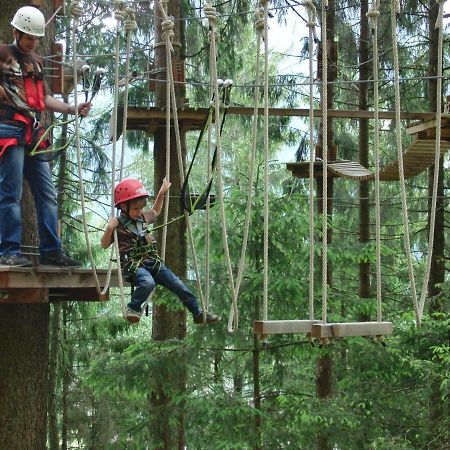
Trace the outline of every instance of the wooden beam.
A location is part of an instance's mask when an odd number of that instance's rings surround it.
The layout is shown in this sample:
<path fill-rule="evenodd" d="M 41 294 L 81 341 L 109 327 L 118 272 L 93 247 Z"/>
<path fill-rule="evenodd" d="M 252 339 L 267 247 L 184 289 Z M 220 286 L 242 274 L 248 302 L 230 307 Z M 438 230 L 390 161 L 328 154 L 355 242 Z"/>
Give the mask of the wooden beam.
<path fill-rule="evenodd" d="M 323 324 L 321 323 L 312 325 L 311 336 L 315 338 L 338 338 L 358 336 L 383 336 L 392 334 L 393 330 L 393 326 L 392 322 L 352 322 L 348 323 L 333 323 Z"/>
<path fill-rule="evenodd" d="M 253 321 L 253 333 L 262 335 L 283 334 L 295 334 L 300 333 L 302 334 L 311 332 L 311 328 L 314 323 L 321 323 L 317 320 L 270 320 L 266 321 Z"/>
<path fill-rule="evenodd" d="M 406 134 L 410 135 L 425 131 L 432 129 L 436 129 L 436 125 L 437 123 L 436 119 L 432 119 L 434 120 L 429 120 L 415 125 L 410 127 L 406 128 Z M 441 122 L 441 128 L 445 128 L 448 127 L 448 119 L 444 118 Z"/>
<path fill-rule="evenodd" d="M 137 107 L 129 106 L 127 116 L 129 121 L 128 128 L 132 129 L 134 121 L 165 120 L 165 109 L 153 107 L 151 108 Z M 343 110 L 327 110 L 328 117 L 339 118 L 360 119 L 374 119 L 374 111 L 356 110 Z M 195 122 L 205 117 L 208 112 L 208 108 L 192 108 L 184 107 L 177 110 L 179 119 L 184 120 L 191 120 Z M 309 117 L 309 109 L 305 108 L 269 108 L 269 116 Z M 432 120 L 436 118 L 436 113 L 432 112 L 403 112 L 399 113 L 402 120 Z M 227 110 L 228 114 L 251 116 L 254 114 L 254 108 L 242 106 L 230 106 Z M 395 111 L 379 111 L 379 119 L 395 119 Z M 314 110 L 314 117 L 322 117 L 322 109 L 318 109 Z M 264 115 L 264 108 L 258 108 L 258 115 Z M 450 119 L 450 114 L 442 114 L 443 119 Z"/>
<path fill-rule="evenodd" d="M 55 288 L 49 289 L 49 302 L 68 301 L 81 301 L 94 302 L 105 301 L 109 300 L 109 291 L 101 298 L 96 288 L 90 287 L 85 288 Z"/>
<path fill-rule="evenodd" d="M 16 288 L 12 289 L 4 288 L 0 288 L 0 304 L 4 304 L 43 303 L 48 303 L 48 289 L 44 288 Z"/>

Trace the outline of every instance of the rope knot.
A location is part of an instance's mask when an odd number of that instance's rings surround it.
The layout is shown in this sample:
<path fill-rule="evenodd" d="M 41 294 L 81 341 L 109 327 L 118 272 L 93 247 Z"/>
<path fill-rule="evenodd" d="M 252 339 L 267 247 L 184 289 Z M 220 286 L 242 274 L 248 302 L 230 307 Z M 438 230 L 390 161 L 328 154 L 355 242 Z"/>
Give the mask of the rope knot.
<path fill-rule="evenodd" d="M 129 10 L 128 9 L 128 14 L 124 24 L 124 29 L 125 27 L 126 32 L 133 32 L 136 28 L 137 30 L 137 24 L 135 19 L 135 15 L 133 11 Z"/>
<path fill-rule="evenodd" d="M 203 9 L 204 12 L 211 26 L 215 26 L 217 22 L 218 18 L 218 15 L 216 10 L 212 5 L 208 4 L 206 4 Z"/>
<path fill-rule="evenodd" d="M 371 30 L 373 31 L 375 30 L 377 26 L 377 22 L 380 16 L 380 12 L 378 10 L 372 9 L 370 11 L 366 13 L 366 17 L 369 19 L 370 25 Z"/>
<path fill-rule="evenodd" d="M 83 16 L 83 10 L 79 5 L 77 1 L 71 3 L 71 14 L 74 18 L 78 18 Z"/>
<path fill-rule="evenodd" d="M 265 12 L 263 7 L 258 7 L 255 11 L 255 27 L 256 31 L 260 33 L 262 35 L 264 35 L 265 23 Z"/>

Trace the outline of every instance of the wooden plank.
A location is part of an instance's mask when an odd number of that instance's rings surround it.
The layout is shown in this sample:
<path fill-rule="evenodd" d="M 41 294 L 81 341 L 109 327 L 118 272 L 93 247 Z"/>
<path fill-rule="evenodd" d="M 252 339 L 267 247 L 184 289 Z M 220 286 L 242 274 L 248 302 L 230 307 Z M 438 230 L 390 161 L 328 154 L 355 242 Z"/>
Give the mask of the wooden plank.
<path fill-rule="evenodd" d="M 136 120 L 165 119 L 165 110 L 160 108 L 129 107 L 127 116 L 130 123 L 126 127 L 130 129 Z M 374 119 L 374 111 L 358 110 L 343 110 L 327 110 L 328 117 L 356 119 L 361 118 Z M 309 117 L 310 112 L 309 108 L 269 108 L 269 116 Z M 180 108 L 178 111 L 178 117 L 182 119 L 189 119 L 197 120 L 201 117 L 205 117 L 208 110 L 207 108 Z M 436 118 L 436 113 L 432 112 L 408 112 L 402 111 L 400 114 L 401 119 L 408 120 L 432 120 Z M 254 115 L 254 108 L 242 106 L 230 106 L 228 109 L 228 114 L 232 114 L 248 116 Z M 379 119 L 395 119 L 396 115 L 395 111 L 379 111 Z M 315 109 L 313 112 L 316 118 L 322 117 L 322 109 Z M 260 107 L 257 111 L 258 115 L 264 115 L 264 108 Z M 442 114 L 443 119 L 450 118 L 450 114 Z"/>
<path fill-rule="evenodd" d="M 299 334 L 307 333 L 311 333 L 311 328 L 314 323 L 321 323 L 317 320 L 269 320 L 267 321 L 253 321 L 253 332 L 256 334 L 266 335 L 279 334 L 294 334 L 301 333 Z"/>
<path fill-rule="evenodd" d="M 6 266 L 0 266 L 0 288 L 28 288 L 32 289 L 49 288 L 71 288 L 75 289 L 92 288 L 96 288 L 96 284 L 95 279 L 91 270 L 78 268 L 74 269 L 66 268 L 42 266 L 35 268 L 14 268 Z M 106 281 L 107 269 L 96 270 L 101 288 L 105 285 Z M 118 282 L 117 271 L 112 271 L 110 287 L 118 287 Z"/>
<path fill-rule="evenodd" d="M 48 289 L 44 288 L 37 289 L 35 288 L 18 288 L 12 289 L 4 288 L 0 288 L 0 304 L 19 304 L 28 303 L 32 304 L 37 303 L 48 303 Z"/>
<path fill-rule="evenodd" d="M 351 322 L 347 323 L 313 324 L 311 332 L 312 337 L 319 338 L 337 338 L 361 336 L 383 336 L 392 334 L 393 330 L 393 326 L 392 322 Z"/>

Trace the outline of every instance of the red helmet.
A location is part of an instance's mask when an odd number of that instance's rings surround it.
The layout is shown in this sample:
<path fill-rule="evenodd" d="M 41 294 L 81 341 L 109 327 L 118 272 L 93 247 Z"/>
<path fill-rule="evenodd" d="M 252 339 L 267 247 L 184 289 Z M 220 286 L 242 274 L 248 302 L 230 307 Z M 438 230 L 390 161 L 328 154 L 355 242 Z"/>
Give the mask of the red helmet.
<path fill-rule="evenodd" d="M 126 202 L 130 200 L 142 197 L 148 197 L 149 195 L 146 190 L 142 182 L 136 179 L 129 178 L 125 178 L 116 185 L 114 192 L 114 203 L 116 207 L 121 203 Z"/>

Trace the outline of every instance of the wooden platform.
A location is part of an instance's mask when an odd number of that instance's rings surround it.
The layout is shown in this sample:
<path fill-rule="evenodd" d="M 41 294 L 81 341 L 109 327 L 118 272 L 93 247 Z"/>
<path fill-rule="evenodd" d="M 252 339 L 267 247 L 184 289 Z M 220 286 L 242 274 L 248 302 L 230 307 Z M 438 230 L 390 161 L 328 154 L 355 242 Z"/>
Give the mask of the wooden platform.
<path fill-rule="evenodd" d="M 43 266 L 31 268 L 12 268 L 4 266 L 0 266 L 0 304 L 13 303 L 46 303 L 56 301 L 101 301 L 108 300 L 108 293 L 105 298 L 100 300 L 96 287 L 94 278 L 91 270 L 78 268 L 73 269 Z M 107 270 L 98 270 L 97 272 L 101 286 L 105 285 Z M 118 285 L 117 275 L 113 271 L 110 286 L 116 286 Z"/>
<path fill-rule="evenodd" d="M 321 322 L 318 320 L 270 320 L 266 321 L 253 321 L 253 333 L 261 335 L 286 334 L 306 334 L 311 333 L 311 331 L 313 324 L 318 324 Z"/>
<path fill-rule="evenodd" d="M 334 338 L 353 337 L 360 336 L 364 337 L 369 336 L 383 336 L 393 334 L 393 326 L 392 322 L 350 322 L 348 323 L 326 323 L 328 324 L 319 323 L 313 324 L 311 330 L 311 336 L 315 338 Z"/>
<path fill-rule="evenodd" d="M 416 139 L 403 155 L 404 178 L 411 178 L 421 173 L 434 164 L 435 150 L 435 141 L 428 139 Z M 359 163 L 347 160 L 337 160 L 335 161 L 329 161 L 327 166 L 329 177 L 337 177 L 359 181 L 375 179 L 375 174 L 359 164 Z M 380 181 L 399 181 L 399 165 L 397 160 L 380 169 Z M 287 169 L 291 171 L 293 176 L 299 178 L 309 178 L 309 161 L 302 162 L 287 163 Z M 314 178 L 323 176 L 323 161 L 314 161 Z M 450 149 L 450 141 L 442 140 L 440 150 L 441 157 Z"/>
<path fill-rule="evenodd" d="M 148 108 L 129 105 L 127 115 L 127 130 L 140 130 L 152 134 L 158 127 L 165 127 L 166 115 L 165 109 L 153 107 Z M 180 127 L 186 131 L 197 130 L 201 128 L 204 119 L 208 113 L 208 108 L 194 108 L 186 106 L 177 110 Z M 374 117 L 374 111 L 348 110 L 327 110 L 328 117 L 339 118 L 365 118 L 370 119 Z M 269 115 L 281 117 L 287 116 L 294 117 L 308 117 L 310 112 L 308 108 L 269 108 Z M 405 120 L 434 120 L 436 113 L 413 112 L 401 112 L 401 118 Z M 251 116 L 254 114 L 254 108 L 242 106 L 229 106 L 227 110 L 228 114 Z M 379 119 L 395 119 L 395 111 L 379 111 Z M 122 132 L 122 112 L 119 107 L 117 126 L 118 126 L 118 138 Z M 313 111 L 315 117 L 322 117 L 322 111 L 320 108 Z M 264 115 L 264 108 L 258 108 L 258 115 Z"/>

